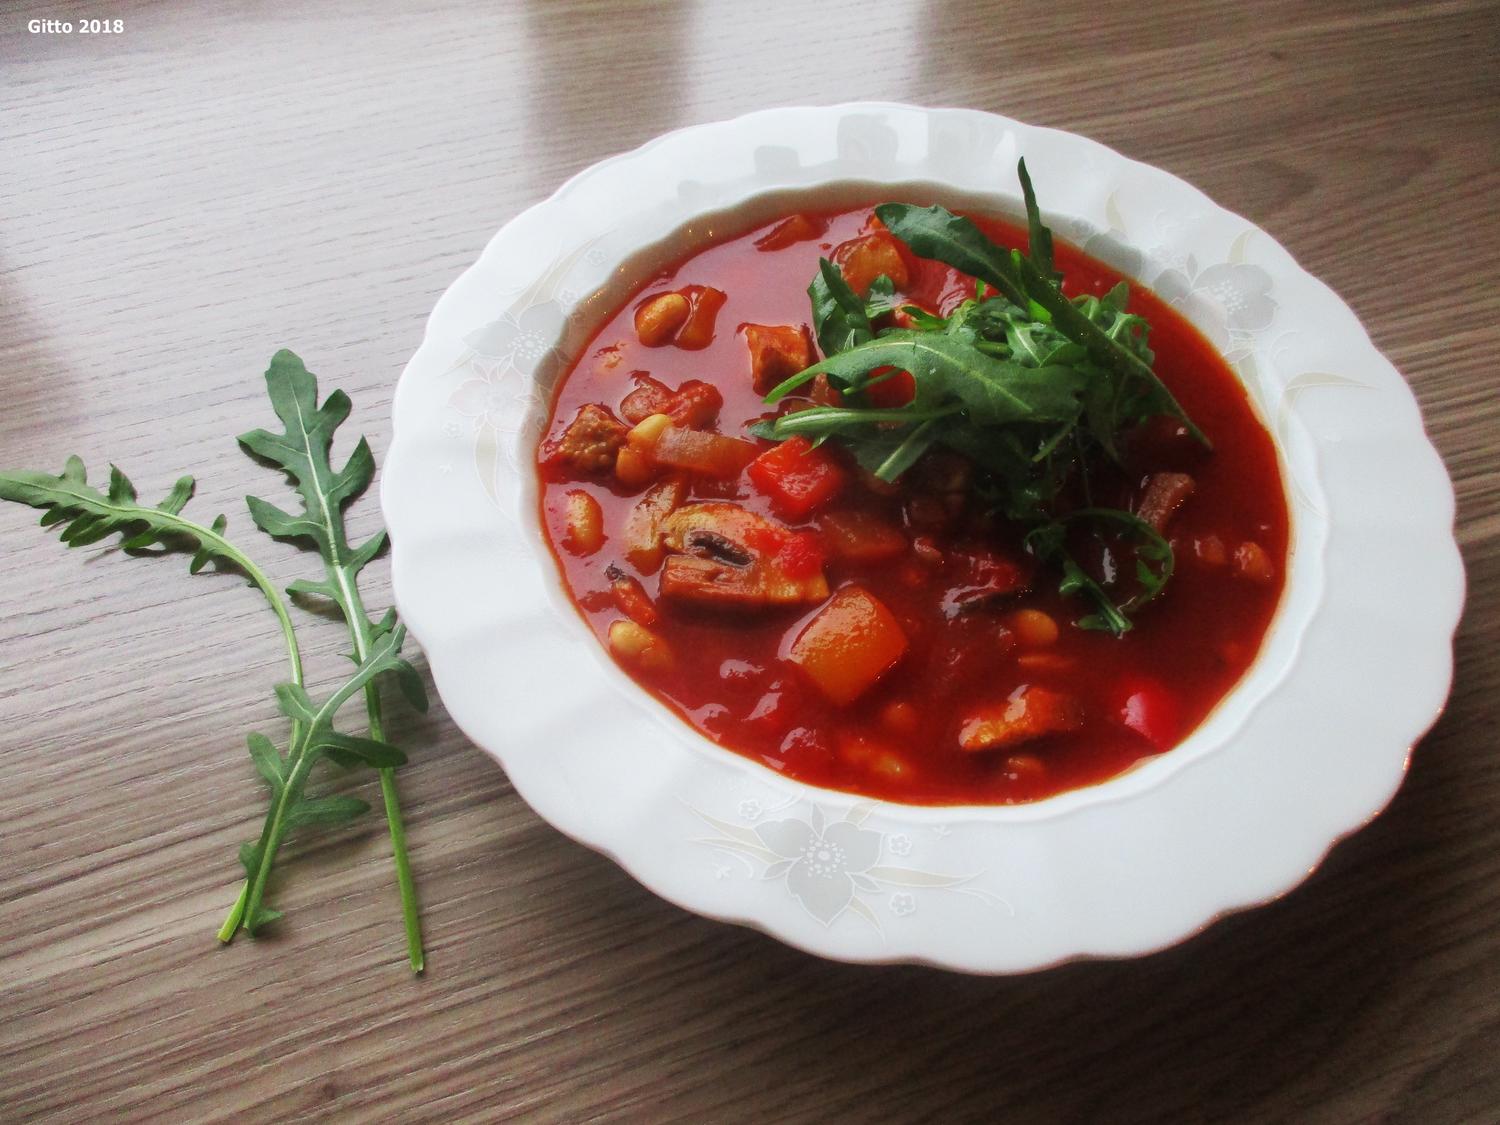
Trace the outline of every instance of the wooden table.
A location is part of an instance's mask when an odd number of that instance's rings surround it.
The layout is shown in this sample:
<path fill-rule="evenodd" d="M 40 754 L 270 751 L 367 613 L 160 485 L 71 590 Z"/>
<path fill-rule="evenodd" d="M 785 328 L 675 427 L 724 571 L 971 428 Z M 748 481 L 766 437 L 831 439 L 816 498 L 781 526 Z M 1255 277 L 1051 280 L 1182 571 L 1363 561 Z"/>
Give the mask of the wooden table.
<path fill-rule="evenodd" d="M 154 498 L 183 470 L 202 478 L 194 512 L 222 512 L 253 543 L 241 496 L 280 487 L 236 450 L 233 434 L 269 421 L 259 376 L 274 349 L 289 345 L 356 400 L 356 424 L 384 452 L 392 387 L 437 296 L 499 226 L 577 169 L 671 128 L 769 105 L 877 98 L 978 107 L 1084 133 L 1181 175 L 1269 230 L 1350 302 L 1414 386 L 1456 483 L 1470 591 L 1452 700 L 1390 810 L 1284 899 L 1145 961 L 1075 965 L 1021 979 L 972 979 L 919 968 L 837 966 L 672 908 L 538 820 L 441 712 L 395 725 L 415 762 L 400 776 L 430 949 L 426 976 L 408 974 L 380 820 L 308 837 L 284 857 L 278 935 L 219 949 L 212 935 L 237 886 L 236 845 L 257 831 L 264 799 L 244 750 L 244 732 L 277 725 L 267 687 L 283 674 L 274 631 L 253 592 L 227 577 L 188 577 L 183 562 L 64 550 L 17 507 L 0 511 L 0 1120 L 457 1119 L 768 1121 L 1492 1121 L 1500 1117 L 1500 768 L 1496 756 L 1500 590 L 1500 207 L 1500 6 L 1492 2 L 1154 3 L 1145 5 L 883 4 L 383 4 L 306 0 L 292 6 L 173 2 L 5 6 L 0 58 L 0 465 L 56 469 L 75 451 L 99 474 L 112 457 Z M 339 628 L 304 628 L 314 680 L 326 684 L 341 667 Z M 30 17 L 124 19 L 120 35 L 28 34 Z M 280 582 L 307 571 L 295 551 L 256 542 Z M 370 571 L 371 602 L 388 601 L 385 568 Z"/>

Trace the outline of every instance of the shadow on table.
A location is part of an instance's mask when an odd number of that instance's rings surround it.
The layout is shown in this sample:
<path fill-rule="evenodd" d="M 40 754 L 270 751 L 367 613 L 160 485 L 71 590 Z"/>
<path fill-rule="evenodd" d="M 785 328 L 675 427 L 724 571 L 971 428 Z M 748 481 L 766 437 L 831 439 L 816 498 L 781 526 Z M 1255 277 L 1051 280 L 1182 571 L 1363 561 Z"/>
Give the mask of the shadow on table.
<path fill-rule="evenodd" d="M 523 6 L 522 23 L 531 59 L 526 71 L 524 113 L 527 153 L 526 168 L 531 192 L 547 194 L 578 167 L 559 169 L 547 154 L 568 153 L 581 157 L 581 164 L 624 150 L 684 123 L 688 105 L 683 59 L 692 22 L 680 12 L 665 15 L 637 5 L 574 7 L 532 0 Z M 616 83 L 628 88 L 629 121 L 623 127 L 618 113 L 600 113 L 597 87 Z"/>
<path fill-rule="evenodd" d="M 0 354 L 4 372 L 0 379 L 4 400 L 0 413 L 0 437 L 15 427 L 13 432 L 36 430 L 40 418 L 75 414 L 82 399 L 81 386 L 96 373 L 70 370 L 62 356 L 50 343 L 52 334 L 30 307 L 5 261 L 0 258 L 0 338 L 7 342 Z M 26 467 L 43 468 L 56 472 L 62 468 L 62 458 L 56 465 Z M 16 468 L 7 456 L 0 468 Z"/>

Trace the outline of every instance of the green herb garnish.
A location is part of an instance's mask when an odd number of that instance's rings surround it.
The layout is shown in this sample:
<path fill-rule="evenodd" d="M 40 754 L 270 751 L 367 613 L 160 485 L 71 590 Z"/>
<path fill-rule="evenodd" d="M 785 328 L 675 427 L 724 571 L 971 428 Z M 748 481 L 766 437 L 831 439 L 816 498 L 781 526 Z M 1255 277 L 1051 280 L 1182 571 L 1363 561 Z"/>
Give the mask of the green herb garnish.
<path fill-rule="evenodd" d="M 369 766 L 378 770 L 392 839 L 411 967 L 420 973 L 424 960 L 415 895 L 392 770 L 406 761 L 405 754 L 384 739 L 378 681 L 393 677 L 412 706 L 425 710 L 427 701 L 420 675 L 400 654 L 406 631 L 392 609 L 376 622 L 366 612 L 356 583 L 359 573 L 384 547 L 384 531 L 356 547 L 349 544 L 342 510 L 369 486 L 376 467 L 367 442 L 361 439 L 344 468 L 334 472 L 329 455 L 334 431 L 350 414 L 349 397 L 336 390 L 319 406 L 316 381 L 293 353 L 283 350 L 274 357 L 265 377 L 272 406 L 286 428 L 282 435 L 259 430 L 241 436 L 241 445 L 259 459 L 285 471 L 299 491 L 304 511 L 295 516 L 255 497 L 246 497 L 251 517 L 263 532 L 315 548 L 325 562 L 322 580 L 294 582 L 287 591 L 291 596 L 324 598 L 336 605 L 350 632 L 356 671 L 320 702 L 308 693 L 295 629 L 281 591 L 247 553 L 225 536 L 227 521 L 221 514 L 206 526 L 180 514 L 195 490 L 193 477 L 182 477 L 157 507 L 142 506 L 130 481 L 113 465 L 107 492 L 88 485 L 83 461 L 72 456 L 60 476 L 32 471 L 0 472 L 0 498 L 44 510 L 42 526 L 61 525 L 61 540 L 69 547 L 86 546 L 118 534 L 123 552 L 137 556 L 181 550 L 191 552 L 190 571 L 196 574 L 212 561 L 240 573 L 261 592 L 277 619 L 288 651 L 290 679 L 274 687 L 278 706 L 291 722 L 285 754 L 260 732 L 246 738 L 253 764 L 269 787 L 271 802 L 260 837 L 239 850 L 247 880 L 218 937 L 227 943 L 241 928 L 252 934 L 281 915 L 265 904 L 267 883 L 279 848 L 289 830 L 308 825 L 342 823 L 368 810 L 367 802 L 350 796 L 308 796 L 306 790 L 314 765 L 325 757 L 345 767 Z M 338 731 L 333 722 L 345 703 L 361 693 L 365 698 L 368 729 L 364 737 Z"/>
<path fill-rule="evenodd" d="M 809 290 L 815 334 L 825 358 L 774 388 L 765 401 L 775 404 L 822 374 L 841 393 L 843 405 L 802 408 L 757 425 L 753 432 L 775 441 L 800 434 L 816 441 L 836 439 L 882 480 L 895 480 L 931 448 L 944 446 L 970 457 L 985 471 L 996 510 L 1027 528 L 1026 543 L 1034 555 L 1061 573 L 1060 591 L 1087 597 L 1095 606 L 1077 624 L 1121 635 L 1131 628 L 1130 614 L 1163 589 L 1174 568 L 1171 547 L 1154 529 L 1125 510 L 1097 507 L 1088 501 L 1090 470 L 1103 459 L 1119 463 L 1121 437 L 1154 415 L 1173 416 L 1207 449 L 1211 444 L 1154 372 L 1145 319 L 1126 311 L 1130 288 L 1123 282 L 1105 296 L 1065 297 L 1054 261 L 1052 234 L 1042 220 L 1023 160 L 1018 168 L 1028 220 L 1029 254 L 996 245 L 970 220 L 941 208 L 887 202 L 874 210 L 886 228 L 920 257 L 936 259 L 976 279 L 976 294 L 942 317 L 907 306 L 910 327 L 875 328 L 877 316 L 898 304 L 889 288 L 862 301 L 832 262 L 823 260 Z M 1070 527 L 1096 535 L 1109 531 L 1134 542 L 1134 591 L 1124 596 L 1090 575 L 1067 550 Z M 888 374 L 886 368 L 910 372 L 916 385 L 913 401 L 900 407 L 872 406 L 865 392 Z M 1082 506 L 1064 506 L 1070 487 L 1087 498 Z"/>

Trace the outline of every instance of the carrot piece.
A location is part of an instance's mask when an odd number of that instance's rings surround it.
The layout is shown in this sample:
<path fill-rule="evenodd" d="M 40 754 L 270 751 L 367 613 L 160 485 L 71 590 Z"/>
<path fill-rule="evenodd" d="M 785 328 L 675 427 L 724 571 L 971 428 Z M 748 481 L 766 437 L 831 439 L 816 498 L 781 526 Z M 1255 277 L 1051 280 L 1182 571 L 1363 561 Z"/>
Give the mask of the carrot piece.
<path fill-rule="evenodd" d="M 871 562 L 887 560 L 901 556 L 908 549 L 908 539 L 899 529 L 878 516 L 857 510 L 829 512 L 820 518 L 819 527 L 824 543 L 835 557 L 849 561 Z"/>
<path fill-rule="evenodd" d="M 707 286 L 689 285 L 679 291 L 688 301 L 690 311 L 676 335 L 674 342 L 678 347 L 693 350 L 698 350 L 706 347 L 713 341 L 716 317 L 728 298 L 723 291 Z"/>
<path fill-rule="evenodd" d="M 610 565 L 604 573 L 611 584 L 610 595 L 615 607 L 638 624 L 648 627 L 656 623 L 659 617 L 657 610 L 639 581 L 616 566 Z"/>
<path fill-rule="evenodd" d="M 826 558 L 820 542 L 815 535 L 809 532 L 793 532 L 775 553 L 771 562 L 779 572 L 792 579 L 805 579 L 815 575 L 821 577 Z"/>
<path fill-rule="evenodd" d="M 961 751 L 975 752 L 1013 746 L 1050 734 L 1077 730 L 1083 723 L 1082 705 L 1073 696 L 1043 688 L 1022 685 L 1002 703 L 981 705 L 966 715 L 959 732 L 958 740 Z"/>
<path fill-rule="evenodd" d="M 1159 750 L 1169 749 L 1177 740 L 1182 727 L 1181 708 L 1178 700 L 1162 685 L 1154 681 L 1142 681 L 1126 687 L 1117 715 L 1123 725 L 1141 735 Z"/>
<path fill-rule="evenodd" d="M 759 455 L 748 467 L 748 476 L 757 489 L 770 498 L 778 513 L 791 520 L 803 519 L 836 496 L 845 483 L 845 473 L 829 453 L 820 447 L 815 449 L 808 439 L 800 435 L 795 435 Z"/>
<path fill-rule="evenodd" d="M 787 659 L 797 666 L 830 701 L 847 706 L 875 684 L 905 653 L 908 643 L 900 624 L 883 603 L 859 586 L 846 586 L 840 591 L 810 620 L 790 646 Z"/>
<path fill-rule="evenodd" d="M 746 323 L 744 333 L 749 350 L 753 389 L 763 396 L 781 382 L 813 364 L 813 353 L 811 340 L 806 327 L 789 325 L 773 326 Z"/>
<path fill-rule="evenodd" d="M 811 401 L 819 405 L 830 406 L 843 406 L 843 395 L 838 389 L 834 388 L 825 373 L 819 373 L 813 380 L 807 396 Z"/>
<path fill-rule="evenodd" d="M 909 372 L 889 366 L 875 368 L 870 374 L 872 379 L 880 379 L 863 392 L 864 399 L 870 406 L 878 408 L 899 408 L 907 405 L 915 398 L 916 390 L 915 378 Z"/>

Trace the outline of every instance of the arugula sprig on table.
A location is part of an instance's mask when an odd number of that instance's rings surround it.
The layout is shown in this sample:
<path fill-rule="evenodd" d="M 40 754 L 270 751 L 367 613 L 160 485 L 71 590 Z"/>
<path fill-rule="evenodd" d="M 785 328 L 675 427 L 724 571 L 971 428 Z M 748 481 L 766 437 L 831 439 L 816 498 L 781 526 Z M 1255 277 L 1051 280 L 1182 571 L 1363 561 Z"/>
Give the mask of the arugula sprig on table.
<path fill-rule="evenodd" d="M 950 447 L 984 468 L 996 510 L 1027 528 L 1027 549 L 1061 574 L 1060 592 L 1087 597 L 1094 606 L 1077 624 L 1121 635 L 1132 627 L 1131 614 L 1165 588 L 1173 569 L 1172 548 L 1151 526 L 1126 510 L 1095 506 L 1090 499 L 1089 472 L 1103 459 L 1120 462 L 1122 435 L 1154 415 L 1170 415 L 1207 449 L 1211 443 L 1153 371 L 1146 320 L 1127 311 L 1129 288 L 1124 282 L 1102 296 L 1066 297 L 1055 264 L 1052 235 L 1042 219 L 1024 160 L 1017 167 L 1028 217 L 1029 253 L 997 246 L 970 220 L 939 207 L 887 202 L 874 210 L 881 223 L 917 256 L 936 259 L 976 279 L 976 294 L 941 317 L 911 305 L 902 307 L 910 327 L 876 328 L 876 320 L 894 303 L 888 279 L 865 299 L 854 292 L 835 263 L 823 258 L 808 291 L 822 359 L 773 389 L 765 401 L 774 405 L 822 375 L 841 395 L 842 405 L 812 405 L 759 424 L 753 432 L 775 441 L 801 434 L 816 441 L 837 440 L 879 478 L 892 482 L 934 447 Z M 1135 590 L 1123 597 L 1090 574 L 1070 551 L 1070 528 L 1123 535 L 1135 542 Z M 866 392 L 900 371 L 911 373 L 916 393 L 903 407 L 876 406 Z M 1065 510 L 1062 500 L 1070 488 L 1086 497 L 1084 505 Z"/>
<path fill-rule="evenodd" d="M 373 478 L 376 463 L 363 437 L 344 466 L 335 472 L 330 456 L 334 432 L 351 412 L 350 400 L 337 390 L 318 405 L 316 379 L 293 353 L 283 350 L 274 357 L 265 376 L 271 404 L 286 430 L 278 435 L 260 429 L 240 436 L 241 445 L 257 459 L 284 471 L 297 488 L 304 510 L 296 516 L 252 495 L 246 501 L 253 521 L 266 534 L 314 548 L 324 561 L 324 577 L 291 583 L 288 595 L 332 601 L 345 621 L 351 638 L 355 671 L 324 698 L 316 701 L 307 689 L 297 636 L 284 594 L 245 551 L 226 537 L 227 519 L 221 514 L 206 526 L 181 514 L 196 487 L 193 477 L 181 477 L 157 506 L 142 505 L 128 478 L 113 465 L 106 492 L 88 485 L 83 461 L 71 456 L 60 476 L 33 471 L 0 472 L 0 498 L 44 510 L 42 526 L 59 526 L 64 545 L 81 548 L 118 534 L 122 551 L 133 556 L 190 551 L 190 571 L 196 574 L 211 562 L 239 571 L 262 594 L 278 622 L 288 653 L 290 679 L 274 687 L 279 711 L 290 721 L 285 751 L 260 732 L 246 739 L 253 764 L 269 788 L 270 804 L 260 836 L 239 850 L 246 881 L 218 936 L 226 943 L 242 928 L 253 935 L 281 915 L 265 904 L 268 882 L 280 846 L 291 829 L 312 825 L 343 823 L 369 810 L 367 802 L 347 795 L 309 796 L 306 790 L 316 763 L 326 758 L 346 768 L 365 766 L 378 770 L 393 848 L 411 968 L 422 972 L 424 958 L 415 895 L 393 772 L 407 758 L 384 738 L 379 683 L 393 678 L 413 707 L 423 711 L 428 703 L 420 676 L 400 654 L 406 633 L 392 610 L 376 621 L 367 614 L 358 587 L 358 574 L 384 548 L 383 530 L 356 547 L 349 544 L 343 509 L 365 491 Z M 336 729 L 335 720 L 346 703 L 361 694 L 366 702 L 367 733 L 359 736 Z"/>

